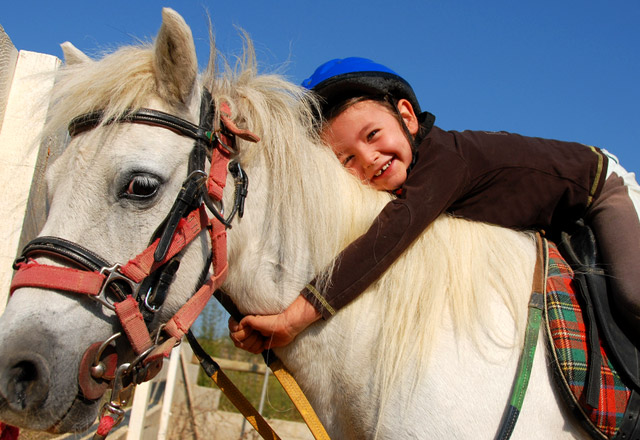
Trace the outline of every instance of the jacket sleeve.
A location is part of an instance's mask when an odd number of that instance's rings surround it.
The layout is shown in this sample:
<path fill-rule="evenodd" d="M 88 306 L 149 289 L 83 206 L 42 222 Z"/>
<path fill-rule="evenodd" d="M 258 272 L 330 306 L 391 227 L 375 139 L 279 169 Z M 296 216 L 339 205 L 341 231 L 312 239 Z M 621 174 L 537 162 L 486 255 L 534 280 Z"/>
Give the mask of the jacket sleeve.
<path fill-rule="evenodd" d="M 420 146 L 419 151 L 420 156 L 405 183 L 402 196 L 388 203 L 383 209 L 366 232 L 345 248 L 339 255 L 324 292 L 319 292 L 312 281 L 301 293 L 316 307 L 325 319 L 349 303 L 370 286 L 411 244 L 426 228 L 460 196 L 469 180 L 466 166 L 462 158 L 455 152 L 445 148 L 430 149 Z"/>

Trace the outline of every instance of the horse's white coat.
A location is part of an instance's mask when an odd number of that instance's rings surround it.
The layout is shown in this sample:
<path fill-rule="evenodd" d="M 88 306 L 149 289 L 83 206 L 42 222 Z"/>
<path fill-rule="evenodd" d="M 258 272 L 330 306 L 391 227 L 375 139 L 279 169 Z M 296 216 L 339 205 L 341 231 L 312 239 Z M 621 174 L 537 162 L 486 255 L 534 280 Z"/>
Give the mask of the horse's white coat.
<path fill-rule="evenodd" d="M 493 438 L 508 400 L 520 348 L 534 261 L 534 244 L 529 235 L 442 216 L 370 289 L 328 321 L 317 323 L 278 353 L 305 390 L 333 438 Z M 310 111 L 303 91 L 273 75 L 256 75 L 251 48 L 237 75 L 217 76 L 211 64 L 201 81 L 218 102 L 229 102 L 236 123 L 257 133 L 263 140 L 255 145 L 240 141 L 238 158 L 251 178 L 244 218 L 237 220 L 229 234 L 229 276 L 224 286 L 245 313 L 275 313 L 286 307 L 309 280 L 323 271 L 342 248 L 366 229 L 390 197 L 363 186 L 343 169 L 330 151 L 312 135 Z M 146 247 L 146 241 L 167 212 L 186 172 L 186 158 L 192 142 L 163 129 L 126 124 L 98 128 L 73 140 L 51 172 L 51 215 L 43 233 L 57 235 L 90 247 L 112 261 L 125 261 Z M 187 84 L 195 58 L 189 29 L 174 11 L 163 10 L 163 26 L 154 49 L 126 49 L 99 62 L 91 61 L 67 48 L 76 64 L 64 72 L 59 87 L 58 125 L 79 113 L 103 107 L 113 116 L 132 106 L 150 106 L 196 120 L 199 83 Z M 9 422 L 45 429 L 63 418 L 60 430 L 86 427 L 96 411 L 73 402 L 75 388 L 74 363 L 89 343 L 107 337 L 113 329 L 100 307 L 64 294 L 24 289 L 17 292 L 0 324 L 0 340 L 19 330 L 30 317 L 37 316 L 36 332 L 46 332 L 57 341 L 53 353 L 38 346 L 40 356 L 49 356 L 53 389 L 37 419 L 0 407 L 0 416 Z M 564 413 L 552 389 L 543 347 L 539 346 L 528 395 L 513 438 L 575 438 L 580 434 Z M 162 314 L 164 319 L 190 295 L 203 260 L 206 237 L 190 246 Z M 118 191 L 134 170 L 158 176 L 164 182 L 156 199 L 143 205 L 118 198 Z M 167 64 L 169 46 L 181 55 Z M 92 85 L 90 93 L 78 92 L 77 87 Z M 106 72 L 117 76 L 96 82 Z M 225 192 L 228 206 L 232 191 Z"/>

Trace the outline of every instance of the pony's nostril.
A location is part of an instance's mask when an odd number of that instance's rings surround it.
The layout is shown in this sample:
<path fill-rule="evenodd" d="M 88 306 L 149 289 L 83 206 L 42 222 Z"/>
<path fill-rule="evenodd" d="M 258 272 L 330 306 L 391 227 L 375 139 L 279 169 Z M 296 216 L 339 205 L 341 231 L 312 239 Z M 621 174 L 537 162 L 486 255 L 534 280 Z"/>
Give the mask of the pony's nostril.
<path fill-rule="evenodd" d="M 13 397 L 12 401 L 23 409 L 27 406 L 27 396 L 33 388 L 37 387 L 38 372 L 36 366 L 30 362 L 25 361 L 19 363 L 10 369 L 9 374 L 9 391 Z"/>
<path fill-rule="evenodd" d="M 49 389 L 49 374 L 48 369 L 45 364 L 37 359 L 31 360 L 23 360 L 16 363 L 8 369 L 7 374 L 3 381 L 5 390 L 5 397 L 9 405 L 16 411 L 23 411 L 31 409 L 41 404 L 47 397 Z"/>

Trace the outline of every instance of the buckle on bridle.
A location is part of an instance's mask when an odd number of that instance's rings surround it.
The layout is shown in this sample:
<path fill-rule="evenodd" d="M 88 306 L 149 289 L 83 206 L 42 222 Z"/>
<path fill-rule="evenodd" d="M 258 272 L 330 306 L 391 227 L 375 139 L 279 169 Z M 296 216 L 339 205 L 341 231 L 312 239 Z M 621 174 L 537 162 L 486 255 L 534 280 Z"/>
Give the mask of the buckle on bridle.
<path fill-rule="evenodd" d="M 212 145 L 216 145 L 222 149 L 225 152 L 230 155 L 236 154 L 237 152 L 235 148 L 231 146 L 226 135 L 222 134 L 221 130 L 217 130 L 215 131 L 210 131 L 206 132 L 206 136 L 209 140 Z M 224 141 L 227 140 L 227 142 Z"/>
<path fill-rule="evenodd" d="M 120 270 L 122 266 L 119 262 L 110 267 L 104 267 L 100 269 L 99 273 L 106 276 L 106 278 L 99 293 L 92 298 L 111 310 L 115 312 L 115 303 L 109 301 L 106 292 L 108 288 L 115 292 L 118 297 L 118 301 L 122 301 L 126 299 L 126 295 L 120 287 L 123 284 L 127 286 L 131 295 L 137 300 L 142 282 L 137 282 L 123 274 Z"/>
<path fill-rule="evenodd" d="M 231 223 L 237 213 L 241 219 L 244 214 L 244 206 L 248 190 L 249 181 L 248 176 L 237 161 L 231 161 L 227 167 L 234 179 L 235 186 L 233 207 L 229 215 L 225 217 L 223 200 L 213 201 L 209 195 L 205 192 L 204 199 L 205 204 L 217 220 L 224 225 L 226 229 L 231 229 Z M 220 205 L 219 209 L 216 204 Z"/>
<path fill-rule="evenodd" d="M 124 386 L 123 381 L 125 376 L 129 371 L 131 364 L 125 363 L 118 366 L 113 383 L 112 394 L 111 400 L 103 405 L 100 415 L 101 419 L 108 412 L 116 416 L 113 426 L 117 426 L 122 420 L 125 414 L 123 407 L 127 404 L 131 397 L 135 384 L 132 382 L 126 386 Z"/>

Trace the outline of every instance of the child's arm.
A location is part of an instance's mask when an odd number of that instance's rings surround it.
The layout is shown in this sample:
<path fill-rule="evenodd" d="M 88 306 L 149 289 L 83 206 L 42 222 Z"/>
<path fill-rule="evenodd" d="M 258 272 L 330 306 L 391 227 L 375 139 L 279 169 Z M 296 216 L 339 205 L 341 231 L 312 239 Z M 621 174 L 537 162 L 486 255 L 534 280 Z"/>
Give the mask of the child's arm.
<path fill-rule="evenodd" d="M 290 306 L 281 313 L 276 315 L 249 315 L 245 317 L 238 324 L 233 318 L 229 319 L 230 336 L 236 346 L 252 353 L 259 353 L 267 349 L 285 346 L 294 340 L 296 336 L 314 322 L 320 319 L 321 315 L 303 296 L 299 295 Z"/>
<path fill-rule="evenodd" d="M 389 202 L 375 219 L 368 230 L 345 248 L 337 258 L 337 262 L 329 276 L 328 287 L 321 291 L 317 287 L 314 280 L 301 292 L 326 319 L 351 302 L 381 276 L 426 228 L 467 190 L 469 179 L 468 169 L 465 162 L 456 150 L 439 145 L 430 149 L 428 145 L 420 151 L 421 156 L 403 185 L 403 195 L 399 198 Z"/>

